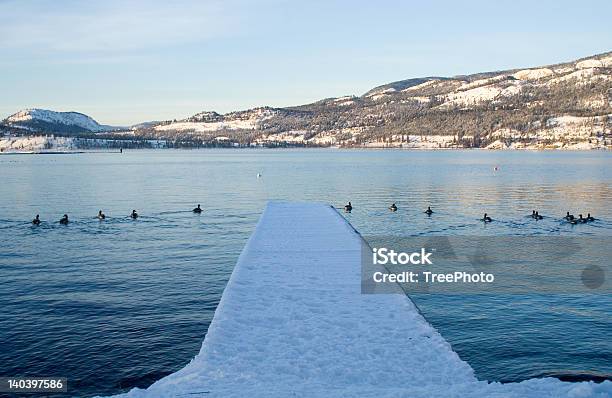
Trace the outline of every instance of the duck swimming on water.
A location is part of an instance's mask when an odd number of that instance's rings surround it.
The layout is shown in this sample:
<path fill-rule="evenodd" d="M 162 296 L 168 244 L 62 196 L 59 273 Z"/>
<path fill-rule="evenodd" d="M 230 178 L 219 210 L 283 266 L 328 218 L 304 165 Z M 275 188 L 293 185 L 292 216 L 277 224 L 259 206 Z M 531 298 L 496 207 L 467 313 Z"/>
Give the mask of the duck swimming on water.
<path fill-rule="evenodd" d="M 486 223 L 494 221 L 492 219 L 492 218 L 487 215 L 487 213 L 484 213 L 484 215 L 482 219 L 480 220 Z"/>
<path fill-rule="evenodd" d="M 35 225 L 40 225 L 41 222 L 39 218 L 39 217 L 38 213 L 32 221 L 32 224 Z"/>
<path fill-rule="evenodd" d="M 398 208 L 397 207 L 395 203 L 393 203 L 389 208 L 389 210 L 393 212 L 397 211 Z"/>
<path fill-rule="evenodd" d="M 586 219 L 588 222 L 593 221 L 595 221 L 595 218 L 590 215 L 592 214 L 588 213 Z"/>
<path fill-rule="evenodd" d="M 133 211 L 132 209 L 131 218 L 133 219 L 137 219 L 138 217 L 138 215 L 135 209 Z"/>
<path fill-rule="evenodd" d="M 586 223 L 587 221 L 587 219 L 583 218 L 582 214 L 579 214 L 579 218 L 577 220 L 578 223 Z"/>
<path fill-rule="evenodd" d="M 567 221 L 571 221 L 574 220 L 575 217 L 569 213 L 569 212 L 568 210 L 565 217 L 564 217 Z"/>
<path fill-rule="evenodd" d="M 425 214 L 430 215 L 434 212 L 433 211 L 430 207 L 429 205 L 427 209 L 425 212 Z"/>
<path fill-rule="evenodd" d="M 67 225 L 69 223 L 68 216 L 67 214 L 63 214 L 65 215 L 60 219 L 59 223 L 63 225 Z"/>
<path fill-rule="evenodd" d="M 543 216 L 539 215 L 539 212 L 537 211 L 536 210 L 533 216 L 534 219 L 538 220 L 542 220 L 543 218 Z"/>
<path fill-rule="evenodd" d="M 99 212 L 97 216 L 98 219 L 101 220 L 105 220 L 106 216 L 105 215 L 102 211 L 103 210 L 99 210 Z"/>
<path fill-rule="evenodd" d="M 352 206 L 351 202 L 349 201 L 347 205 L 344 206 L 344 208 L 345 212 L 351 213 L 349 212 L 351 212 L 353 207 Z"/>
<path fill-rule="evenodd" d="M 193 213 L 198 213 L 198 214 L 202 212 L 203 210 L 202 211 L 201 206 L 199 203 L 196 208 L 193 209 Z"/>

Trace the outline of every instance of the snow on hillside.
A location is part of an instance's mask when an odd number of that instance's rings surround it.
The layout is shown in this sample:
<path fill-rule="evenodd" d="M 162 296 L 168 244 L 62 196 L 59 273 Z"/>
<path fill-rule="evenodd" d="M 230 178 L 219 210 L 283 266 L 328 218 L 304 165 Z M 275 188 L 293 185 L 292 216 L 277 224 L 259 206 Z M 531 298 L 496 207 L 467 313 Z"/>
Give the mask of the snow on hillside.
<path fill-rule="evenodd" d="M 176 122 L 165 125 L 160 125 L 155 127 L 155 130 L 160 131 L 181 131 L 192 130 L 198 132 L 212 132 L 220 130 L 230 130 L 253 129 L 257 126 L 257 120 L 231 120 L 233 121 L 209 122 Z"/>
<path fill-rule="evenodd" d="M 45 151 L 46 152 L 58 152 L 79 150 L 100 149 L 105 150 L 123 148 L 163 148 L 167 147 L 167 142 L 162 140 L 134 140 L 128 139 L 116 140 L 104 138 L 61 137 L 50 135 L 45 136 L 39 135 L 29 135 L 27 136 L 0 136 L 0 153 L 25 153 Z"/>
<path fill-rule="evenodd" d="M 305 135 L 306 131 L 301 131 L 297 130 L 295 131 L 290 131 L 278 134 L 270 135 L 264 135 L 257 141 L 262 143 L 267 142 L 277 142 L 281 141 L 287 143 L 305 143 Z"/>
<path fill-rule="evenodd" d="M 458 89 L 461 91 L 466 91 L 475 88 L 500 82 L 506 80 L 508 80 L 508 76 L 504 75 L 500 75 L 489 78 L 480 79 L 473 81 L 469 83 L 465 83 Z"/>
<path fill-rule="evenodd" d="M 333 101 L 336 102 L 344 102 L 350 100 L 352 100 L 356 97 L 352 96 L 344 96 L 342 97 L 334 98 Z"/>
<path fill-rule="evenodd" d="M 433 135 L 427 136 L 408 135 L 408 142 L 402 146 L 406 148 L 423 149 L 432 149 L 447 148 L 452 147 L 454 137 L 452 136 Z"/>
<path fill-rule="evenodd" d="M 438 79 L 433 79 L 428 81 L 427 81 L 418 85 L 412 86 L 407 88 L 401 91 L 406 92 L 420 90 L 429 86 L 431 86 L 441 81 Z"/>
<path fill-rule="evenodd" d="M 574 150 L 597 149 L 605 149 L 604 134 L 606 120 L 612 116 L 607 115 L 592 117 L 580 117 L 566 115 L 547 119 L 545 125 L 528 134 L 513 129 L 501 128 L 489 134 L 489 138 L 493 141 L 485 149 L 561 149 Z"/>
<path fill-rule="evenodd" d="M 189 118 L 183 121 L 196 122 L 210 122 L 222 120 L 222 115 L 221 115 L 216 112 L 212 111 L 205 111 L 198 113 Z"/>
<path fill-rule="evenodd" d="M 404 100 L 400 101 L 403 103 L 419 103 L 421 104 L 428 103 L 432 100 L 428 97 L 418 96 L 412 96 L 414 97 L 409 97 Z"/>
<path fill-rule="evenodd" d="M 156 126 L 154 130 L 161 131 L 192 131 L 205 133 L 223 130 L 252 130 L 258 128 L 261 122 L 271 118 L 277 113 L 272 110 L 260 108 L 245 112 L 237 112 L 223 116 L 217 114 L 213 112 L 204 112 L 184 120 Z M 215 121 L 192 121 L 195 120 L 211 120 Z M 216 115 L 214 119 L 210 115 Z"/>
<path fill-rule="evenodd" d="M 595 80 L 604 80 L 610 81 L 612 76 L 604 74 L 600 74 L 596 68 L 583 68 L 549 80 L 546 82 L 550 85 L 559 83 L 564 82 L 576 81 L 576 84 L 581 85 L 586 85 L 590 83 Z"/>
<path fill-rule="evenodd" d="M 355 97 L 353 96 L 342 96 L 344 97 L 335 98 L 333 101 L 336 105 L 341 106 L 350 106 L 355 104 L 355 100 L 354 102 Z"/>
<path fill-rule="evenodd" d="M 535 80 L 551 76 L 554 72 L 550 69 L 546 68 L 540 68 L 538 69 L 532 69 L 522 70 L 513 74 L 513 77 L 519 80 Z"/>
<path fill-rule="evenodd" d="M 471 146 L 485 147 L 497 140 L 490 136 L 495 130 L 510 128 L 531 134 L 534 142 L 527 144 L 523 136 L 516 145 L 540 145 L 543 140 L 549 146 L 552 140 L 563 147 L 576 142 L 577 138 L 601 148 L 611 148 L 612 134 L 609 123 L 547 125 L 543 120 L 567 115 L 598 117 L 611 113 L 612 52 L 560 64 L 531 68 L 489 72 L 451 77 L 433 77 L 411 78 L 375 87 L 359 97 L 347 96 L 323 99 L 314 103 L 284 108 L 262 107 L 222 114 L 212 111 L 204 111 L 182 120 L 144 123 L 132 126 L 129 131 L 113 130 L 112 135 L 151 139 L 171 139 L 186 142 L 196 141 L 216 144 L 222 139 L 241 145 L 284 143 L 290 144 L 356 146 L 391 146 L 446 147 Z M 88 116 L 74 112 L 55 112 L 38 109 L 31 109 L 16 113 L 4 121 L 7 132 L 15 133 L 11 127 L 18 127 L 22 133 L 51 133 L 77 136 L 82 133 L 106 131 L 109 127 L 100 125 Z M 441 139 L 395 140 L 398 135 L 437 136 L 461 137 L 456 139 Z M 506 138 L 500 142 L 511 142 Z"/>
<path fill-rule="evenodd" d="M 473 105 L 485 101 L 491 101 L 501 94 L 502 90 L 496 86 L 483 86 L 464 91 L 461 91 L 441 97 L 447 101 L 442 106 L 450 106 L 455 105 L 464 106 Z"/>
<path fill-rule="evenodd" d="M 49 110 L 35 108 L 20 111 L 12 115 L 5 119 L 5 123 L 9 125 L 18 127 L 23 126 L 27 127 L 30 122 L 40 122 L 52 124 L 58 124 L 77 127 L 93 132 L 110 131 L 112 127 L 101 125 L 89 116 L 76 112 L 57 112 Z"/>
<path fill-rule="evenodd" d="M 603 66 L 608 68 L 612 67 L 612 55 L 610 55 L 608 56 L 599 58 L 600 61 L 602 62 Z"/>
<path fill-rule="evenodd" d="M 580 126 L 595 126 L 603 129 L 603 124 L 612 118 L 612 114 L 607 114 L 609 115 L 604 115 L 592 117 L 582 117 L 566 115 L 555 117 L 548 119 L 546 123 L 548 127 L 560 127 L 564 128 Z"/>
<path fill-rule="evenodd" d="M 75 143 L 73 138 L 65 137 L 30 136 L 29 136 L 25 136 L 21 137 L 0 137 L 0 152 L 29 152 L 53 149 L 58 150 L 69 150 L 75 148 Z"/>
<path fill-rule="evenodd" d="M 503 97 L 507 97 L 519 94 L 520 93 L 522 89 L 522 85 L 520 84 L 516 84 L 507 87 L 502 90 L 501 89 L 500 95 Z"/>
<path fill-rule="evenodd" d="M 599 68 L 604 66 L 604 64 L 601 60 L 589 59 L 590 60 L 585 60 L 577 63 L 575 68 L 582 69 L 595 68 Z"/>
<path fill-rule="evenodd" d="M 381 91 L 372 92 L 372 93 L 366 95 L 366 97 L 368 97 L 374 101 L 376 101 L 381 98 L 383 98 L 390 94 L 397 92 L 398 91 L 394 88 L 388 88 Z"/>

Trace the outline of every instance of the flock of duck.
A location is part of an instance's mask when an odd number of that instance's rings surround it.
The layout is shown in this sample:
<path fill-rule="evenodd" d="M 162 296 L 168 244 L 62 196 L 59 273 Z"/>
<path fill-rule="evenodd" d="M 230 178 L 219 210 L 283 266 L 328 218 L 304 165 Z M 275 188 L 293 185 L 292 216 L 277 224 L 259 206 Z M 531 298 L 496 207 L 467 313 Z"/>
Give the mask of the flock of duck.
<path fill-rule="evenodd" d="M 564 219 L 566 221 L 571 224 L 587 223 L 596 220 L 589 212 L 585 218 L 581 213 L 578 218 L 577 218 L 568 211 Z M 539 211 L 533 210 L 530 217 L 536 220 L 542 220 L 544 217 L 537 212 Z M 66 225 L 70 222 L 67 214 L 64 214 L 62 218 L 59 220 L 59 224 Z M 486 223 L 493 222 L 493 220 L 486 212 L 480 220 Z M 106 215 L 100 209 L 96 217 L 96 218 L 102 221 L 106 219 Z M 41 223 L 40 217 L 38 213 L 32 221 L 32 225 L 40 225 Z M 344 207 L 345 212 L 349 213 L 354 209 L 350 201 Z M 194 213 L 199 214 L 203 212 L 200 203 L 191 211 Z M 136 210 L 132 210 L 129 218 L 136 220 L 139 216 Z M 392 203 L 388 209 L 393 212 L 397 212 L 398 208 L 396 204 Z M 430 206 L 423 212 L 429 216 L 430 216 L 434 213 Z"/>
<path fill-rule="evenodd" d="M 59 224 L 64 225 L 68 225 L 69 221 L 68 215 L 64 214 L 62 218 L 59 220 Z M 102 221 L 106 219 L 106 215 L 100 209 L 95 219 L 96 218 Z M 194 213 L 199 214 L 203 212 L 200 203 L 191 211 Z M 40 225 L 41 221 L 38 213 L 32 221 L 32 225 Z M 130 218 L 136 220 L 139 216 L 135 209 L 131 211 Z"/>
<path fill-rule="evenodd" d="M 593 218 L 589 212 L 586 218 L 580 213 L 578 219 L 568 211 L 563 219 L 571 224 L 587 223 L 595 220 L 594 216 Z M 539 211 L 533 210 L 530 217 L 536 220 L 542 220 L 544 217 L 537 212 Z M 493 222 L 493 219 L 486 213 L 484 213 L 484 217 L 479 220 L 486 223 Z M 344 206 L 344 211 L 348 213 L 352 212 L 353 207 L 350 201 Z M 398 208 L 396 204 L 392 203 L 388 209 L 393 212 L 397 212 Z M 430 206 L 423 212 L 429 216 L 430 216 L 434 213 Z"/>

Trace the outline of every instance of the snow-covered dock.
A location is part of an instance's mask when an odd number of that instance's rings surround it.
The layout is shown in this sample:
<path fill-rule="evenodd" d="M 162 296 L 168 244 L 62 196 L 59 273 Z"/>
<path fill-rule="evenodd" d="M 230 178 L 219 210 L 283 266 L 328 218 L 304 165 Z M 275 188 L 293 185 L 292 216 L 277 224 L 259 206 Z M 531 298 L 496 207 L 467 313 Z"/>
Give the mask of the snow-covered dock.
<path fill-rule="evenodd" d="M 333 207 L 321 204 L 270 202 L 238 261 L 215 314 L 199 354 L 184 368 L 160 380 L 145 390 L 135 389 L 124 395 L 130 397 L 408 397 L 609 397 L 612 393 L 612 383 L 566 383 L 553 379 L 536 379 L 505 385 L 477 380 L 471 367 L 459 357 L 442 337 L 421 315 L 408 297 L 398 294 L 361 294 L 361 237 Z"/>

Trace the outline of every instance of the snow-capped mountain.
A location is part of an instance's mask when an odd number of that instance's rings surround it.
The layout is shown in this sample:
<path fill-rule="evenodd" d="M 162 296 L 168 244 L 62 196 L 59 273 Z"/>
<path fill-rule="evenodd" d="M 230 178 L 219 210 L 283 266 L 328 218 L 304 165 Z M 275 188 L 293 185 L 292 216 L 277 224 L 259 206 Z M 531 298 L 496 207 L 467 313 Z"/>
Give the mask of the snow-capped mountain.
<path fill-rule="evenodd" d="M 86 115 L 76 112 L 59 112 L 48 110 L 35 108 L 31 109 L 22 110 L 10 116 L 3 121 L 3 124 L 15 128 L 38 132 L 76 133 L 95 133 L 109 131 L 115 129 L 114 127 L 101 125 L 92 118 Z"/>
<path fill-rule="evenodd" d="M 310 145 L 383 146 L 426 148 L 463 147 L 518 148 L 522 147 L 591 148 L 612 147 L 612 53 L 605 53 L 575 61 L 541 67 L 482 73 L 450 77 L 428 77 L 404 80 L 379 86 L 360 96 L 348 96 L 324 99 L 311 104 L 286 108 L 259 108 L 222 115 L 215 112 L 202 112 L 184 120 L 163 122 L 144 129 L 135 129 L 134 134 L 154 138 L 207 141 L 221 139 L 244 143 L 281 143 Z"/>
<path fill-rule="evenodd" d="M 224 142 L 248 145 L 266 144 L 319 145 L 430 148 L 483 147 L 494 149 L 515 148 L 562 148 L 567 149 L 612 148 L 612 51 L 574 61 L 552 65 L 448 77 L 423 77 L 394 82 L 373 88 L 361 96 L 347 96 L 325 99 L 306 105 L 281 108 L 262 107 L 222 114 L 211 111 L 200 112 L 186 119 L 142 123 L 123 130 L 100 125 L 88 116 L 73 112 L 55 112 L 36 109 L 23 111 L 4 119 L 4 125 L 38 132 L 77 133 L 106 132 L 110 135 L 125 135 L 138 139 L 167 140 L 178 144 Z"/>

